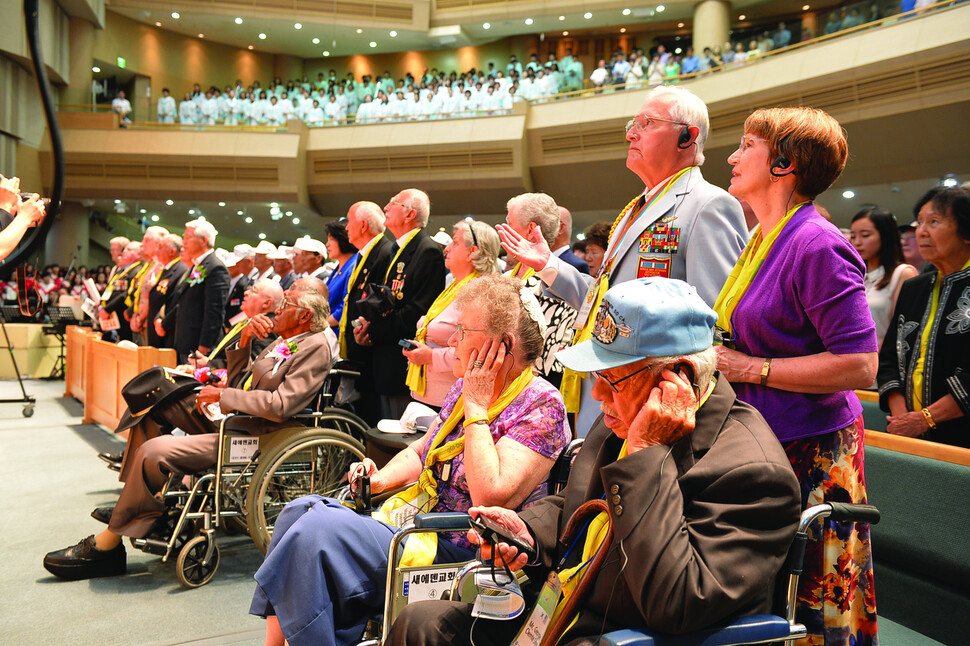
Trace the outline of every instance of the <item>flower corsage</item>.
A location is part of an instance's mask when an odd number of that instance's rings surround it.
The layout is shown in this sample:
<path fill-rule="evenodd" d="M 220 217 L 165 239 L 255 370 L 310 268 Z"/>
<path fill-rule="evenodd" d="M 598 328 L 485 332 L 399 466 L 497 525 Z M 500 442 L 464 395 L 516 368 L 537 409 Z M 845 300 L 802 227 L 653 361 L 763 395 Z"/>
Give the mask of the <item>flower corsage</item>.
<path fill-rule="evenodd" d="M 298 347 L 296 342 L 292 341 L 281 340 L 266 356 L 268 358 L 277 358 L 271 374 L 275 375 L 282 363 L 298 351 Z"/>
<path fill-rule="evenodd" d="M 197 266 L 191 270 L 187 282 L 191 286 L 193 286 L 203 282 L 206 277 L 206 271 L 205 267 Z"/>

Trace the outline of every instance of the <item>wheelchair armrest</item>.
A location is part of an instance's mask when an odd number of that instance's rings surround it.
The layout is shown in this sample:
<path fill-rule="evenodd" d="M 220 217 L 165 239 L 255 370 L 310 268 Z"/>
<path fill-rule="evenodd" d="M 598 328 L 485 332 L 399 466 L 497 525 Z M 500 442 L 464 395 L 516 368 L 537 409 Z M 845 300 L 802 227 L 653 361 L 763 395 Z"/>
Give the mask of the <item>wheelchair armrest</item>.
<path fill-rule="evenodd" d="M 795 631 L 784 618 L 772 615 L 753 615 L 739 618 L 731 623 L 681 635 L 673 635 L 645 632 L 627 629 L 612 632 L 603 636 L 600 641 L 600 645 L 625 646 L 729 646 L 753 643 L 769 642 L 789 638 L 794 633 L 800 635 L 804 634 L 804 628 L 799 625 Z"/>
<path fill-rule="evenodd" d="M 414 518 L 414 527 L 418 529 L 445 531 L 457 531 L 466 530 L 471 527 L 469 514 L 462 512 L 446 512 L 442 513 L 429 513 L 416 515 Z"/>

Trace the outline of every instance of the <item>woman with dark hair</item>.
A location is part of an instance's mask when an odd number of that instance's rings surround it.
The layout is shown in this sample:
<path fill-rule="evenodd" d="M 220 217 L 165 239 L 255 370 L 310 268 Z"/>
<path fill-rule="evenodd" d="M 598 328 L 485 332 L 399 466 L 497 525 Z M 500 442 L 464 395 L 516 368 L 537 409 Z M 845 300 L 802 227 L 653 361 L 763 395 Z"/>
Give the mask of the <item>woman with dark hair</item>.
<path fill-rule="evenodd" d="M 838 229 L 819 214 L 812 201 L 840 176 L 848 156 L 848 144 L 839 122 L 821 110 L 798 108 L 759 109 L 747 118 L 740 147 L 727 160 L 733 167 L 729 193 L 749 203 L 759 223 L 714 304 L 725 345 L 717 347 L 719 371 L 730 381 L 739 398 L 759 410 L 782 443 L 801 486 L 803 507 L 826 501 L 866 503 L 862 406 L 852 389 L 870 387 L 876 374 L 878 348 L 874 326 L 865 297 L 863 261 Z M 876 610 L 868 524 L 827 521 L 811 530 L 798 592 L 798 620 L 807 625 L 811 644 L 872 646 L 876 641 Z"/>
<path fill-rule="evenodd" d="M 916 233 L 921 255 L 937 269 L 908 280 L 901 290 L 880 355 L 878 381 L 881 408 L 890 412 L 887 429 L 889 433 L 917 437 L 970 448 L 970 433 L 966 420 L 970 410 L 970 303 L 970 191 L 960 187 L 950 188 L 936 187 L 921 197 L 914 210 L 918 223 Z"/>
<path fill-rule="evenodd" d="M 918 274 L 916 268 L 904 262 L 898 226 L 895 216 L 889 211 L 878 207 L 867 207 L 856 214 L 851 221 L 850 241 L 867 265 L 864 283 L 867 302 L 876 327 L 877 341 L 881 348 L 902 283 Z"/>
<path fill-rule="evenodd" d="M 594 276 L 598 275 L 604 259 L 606 251 L 609 245 L 609 241 L 612 223 L 607 221 L 599 221 L 586 228 L 584 232 L 586 247 L 586 255 L 585 259 L 589 267 L 590 273 Z"/>
<path fill-rule="evenodd" d="M 357 248 L 349 242 L 346 226 L 346 219 L 342 218 L 325 225 L 327 236 L 326 246 L 329 258 L 337 261 L 338 265 L 331 273 L 327 280 L 331 314 L 328 322 L 333 330 L 339 334 L 339 325 L 347 292 L 349 279 L 359 257 Z"/>

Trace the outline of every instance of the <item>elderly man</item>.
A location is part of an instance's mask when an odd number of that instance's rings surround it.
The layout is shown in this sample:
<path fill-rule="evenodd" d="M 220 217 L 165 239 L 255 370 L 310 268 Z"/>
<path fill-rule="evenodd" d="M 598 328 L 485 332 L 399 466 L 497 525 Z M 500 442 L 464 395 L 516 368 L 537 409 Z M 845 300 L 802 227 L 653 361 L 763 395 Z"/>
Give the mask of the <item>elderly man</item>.
<path fill-rule="evenodd" d="M 403 190 L 388 201 L 384 209 L 386 227 L 396 239 L 391 248 L 391 259 L 381 283 L 390 287 L 393 308 L 379 317 L 359 318 L 361 324 L 354 331 L 357 342 L 362 345 L 374 344 L 373 363 L 376 392 L 380 395 L 382 418 L 399 419 L 410 401 L 409 390 L 405 382 L 408 364 L 398 343 L 402 339 L 413 338 L 418 322 L 444 288 L 445 269 L 443 253 L 439 245 L 423 232 L 430 217 L 430 200 L 424 192 L 414 188 Z"/>
<path fill-rule="evenodd" d="M 574 254 L 570 248 L 573 226 L 571 212 L 562 205 L 558 206 L 560 216 L 559 221 L 559 228 L 554 241 L 550 246 L 552 255 L 556 256 L 564 262 L 573 266 L 582 273 L 586 274 L 590 273 L 588 265 L 585 261 Z"/>
<path fill-rule="evenodd" d="M 297 278 L 297 274 L 294 270 L 294 262 L 291 247 L 280 245 L 275 252 L 268 254 L 268 258 L 272 260 L 274 273 L 278 276 L 281 287 L 285 290 L 290 288 Z"/>
<path fill-rule="evenodd" d="M 323 265 L 327 258 L 327 252 L 325 244 L 318 240 L 306 237 L 297 239 L 294 245 L 294 269 L 305 277 L 312 277 L 326 280 L 330 273 L 329 268 Z"/>
<path fill-rule="evenodd" d="M 169 326 L 168 321 L 174 319 L 174 346 L 180 363 L 185 363 L 189 355 L 196 351 L 206 356 L 224 332 L 223 323 L 230 282 L 228 270 L 215 254 L 213 249 L 217 232 L 213 225 L 207 221 L 199 219 L 187 223 L 183 237 L 183 255 L 190 260 L 185 262 L 190 268 L 184 280 L 177 286 L 174 298 L 174 310 L 167 309 L 163 326 L 166 330 Z"/>
<path fill-rule="evenodd" d="M 372 282 L 382 282 L 388 270 L 392 246 L 385 237 L 385 215 L 377 204 L 370 202 L 357 202 L 350 207 L 347 216 L 346 231 L 349 242 L 358 249 L 358 257 L 347 283 L 347 289 L 339 325 L 340 357 L 360 363 L 361 373 L 357 386 L 360 399 L 355 406 L 359 414 L 369 423 L 375 426 L 380 417 L 380 406 L 373 371 L 374 350 L 371 343 L 359 343 L 356 333 L 362 319 L 358 303 L 367 294 L 367 285 Z"/>
<path fill-rule="evenodd" d="M 241 255 L 234 251 L 228 253 L 224 263 L 229 273 L 230 279 L 229 293 L 224 318 L 224 325 L 227 329 L 232 327 L 239 319 L 245 295 L 253 282 L 248 277 L 248 270 L 252 268 L 250 263 L 241 263 Z"/>
<path fill-rule="evenodd" d="M 584 562 L 601 544 L 582 530 L 570 547 L 558 541 L 572 514 L 586 501 L 607 501 L 598 519 L 613 526 L 613 541 L 599 570 L 588 574 L 591 578 L 578 620 L 566 630 L 562 643 L 587 643 L 601 633 L 620 628 L 645 628 L 671 634 L 701 629 L 736 616 L 769 611 L 775 579 L 794 534 L 801 509 L 798 484 L 783 449 L 757 410 L 737 400 L 729 383 L 715 373 L 716 356 L 712 344 L 716 314 L 683 281 L 648 278 L 625 282 L 606 293 L 592 339 L 561 352 L 559 358 L 569 368 L 597 375 L 593 391 L 603 410 L 573 465 L 564 496 L 550 496 L 518 514 L 498 507 L 472 507 L 472 516 L 485 516 L 507 528 L 510 534 L 535 547 L 538 555 L 529 572 L 530 580 L 544 582 L 549 568 L 571 568 Z M 472 629 L 471 605 L 449 602 L 425 602 L 409 606 L 396 622 L 388 642 L 395 644 L 495 644 L 508 644 L 520 622 L 497 622 L 479 619 Z M 527 557 L 502 543 L 500 554 L 516 570 L 526 565 Z M 565 569 L 559 569 L 559 578 L 569 578 Z M 487 558 L 492 546 L 482 547 Z"/>
<path fill-rule="evenodd" d="M 106 340 L 131 340 L 131 329 L 124 318 L 125 304 L 131 284 L 142 265 L 141 258 L 141 241 L 127 242 L 116 263 L 118 269 L 111 278 L 101 296 L 101 305 L 98 313 L 99 321 L 102 331 L 107 327 L 113 328 L 103 335 Z M 119 327 L 114 328 L 115 320 Z"/>
<path fill-rule="evenodd" d="M 274 278 L 276 275 L 273 269 L 273 260 L 268 256 L 276 251 L 276 246 L 262 239 L 254 249 L 254 270 L 249 275 L 253 281 L 266 278 Z"/>
<path fill-rule="evenodd" d="M 176 234 L 169 233 L 160 240 L 156 247 L 156 258 L 160 265 L 160 273 L 148 296 L 147 319 L 150 323 L 146 326 L 149 346 L 160 348 L 174 348 L 174 335 L 169 335 L 160 324 L 166 309 L 174 308 L 174 297 L 177 285 L 188 270 L 188 266 L 180 258 L 182 250 L 182 237 Z"/>
<path fill-rule="evenodd" d="M 149 302 L 149 295 L 159 277 L 161 267 L 157 259 L 159 245 L 168 234 L 167 230 L 160 226 L 150 226 L 146 230 L 142 240 L 141 251 L 142 267 L 130 285 L 127 313 L 130 327 L 134 337 L 142 345 L 147 344 L 147 327 Z"/>
<path fill-rule="evenodd" d="M 48 554 L 44 559 L 44 568 L 62 579 L 75 580 L 123 574 L 126 570 L 126 556 L 122 536 L 143 537 L 150 532 L 156 519 L 164 512 L 165 504 L 154 496 L 164 486 L 170 473 L 192 473 L 215 465 L 218 439 L 217 426 L 203 411 L 240 412 L 258 416 L 261 420 L 246 420 L 242 430 L 256 435 L 282 428 L 289 418 L 306 407 L 320 390 L 333 362 L 326 334 L 329 311 L 326 294 L 294 289 L 287 296 L 273 321 L 261 314 L 252 319 L 250 333 L 241 335 L 238 347 L 228 350 L 228 385 L 204 386 L 196 397 L 191 387 L 193 380 L 178 385 L 147 371 L 128 384 L 123 392 L 130 406 L 121 423 L 130 425 L 148 414 L 190 434 L 185 436 L 158 435 L 137 446 L 131 440 L 122 474 L 126 484 L 114 509 L 98 508 L 91 516 L 109 524 L 107 529 L 68 548 Z M 251 359 L 249 344 L 254 335 L 265 331 L 268 324 L 283 340 L 264 350 L 255 360 Z M 153 398 L 160 385 L 162 394 L 170 395 L 164 402 Z"/>
<path fill-rule="evenodd" d="M 586 276 L 554 256 L 541 241 L 528 241 L 506 227 L 498 226 L 506 249 L 538 272 L 550 292 L 578 309 L 576 343 L 590 338 L 598 305 L 607 288 L 631 279 L 655 276 L 681 279 L 694 286 L 705 302 L 712 306 L 747 240 L 747 230 L 740 204 L 726 192 L 706 182 L 700 173 L 709 126 L 706 104 L 695 95 L 679 87 L 663 86 L 650 91 L 640 111 L 627 125 L 628 154 L 626 166 L 644 182 L 644 191 L 621 210 L 612 232 L 603 267 L 590 268 L 594 276 Z M 568 412 L 578 412 L 577 433 L 584 437 L 595 416 L 589 381 L 567 371 L 562 384 Z"/>

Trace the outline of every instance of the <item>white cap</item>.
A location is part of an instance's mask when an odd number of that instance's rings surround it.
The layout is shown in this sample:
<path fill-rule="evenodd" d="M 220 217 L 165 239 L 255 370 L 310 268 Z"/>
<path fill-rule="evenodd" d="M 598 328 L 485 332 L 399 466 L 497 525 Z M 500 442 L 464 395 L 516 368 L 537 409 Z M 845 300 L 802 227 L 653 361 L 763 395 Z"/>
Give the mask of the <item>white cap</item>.
<path fill-rule="evenodd" d="M 236 258 L 235 254 L 226 250 L 222 248 L 217 248 L 215 251 L 216 256 L 221 260 L 226 267 L 233 267 L 236 263 Z"/>
<path fill-rule="evenodd" d="M 250 244 L 243 243 L 234 246 L 233 251 L 236 257 L 237 261 L 250 257 L 254 256 L 254 249 Z"/>
<path fill-rule="evenodd" d="M 273 244 L 265 240 L 261 240 L 255 248 L 254 251 L 255 254 L 268 254 L 272 253 L 276 251 L 276 246 Z"/>
<path fill-rule="evenodd" d="M 442 246 L 447 246 L 452 243 L 452 237 L 443 230 L 440 230 L 430 238 Z"/>
<path fill-rule="evenodd" d="M 303 251 L 325 255 L 326 255 L 326 248 L 324 244 L 318 240 L 310 238 L 298 238 L 293 248 Z"/>
<path fill-rule="evenodd" d="M 272 260 L 291 260 L 293 256 L 292 248 L 284 245 L 280 245 L 276 250 L 276 251 L 268 254 L 268 258 Z"/>

